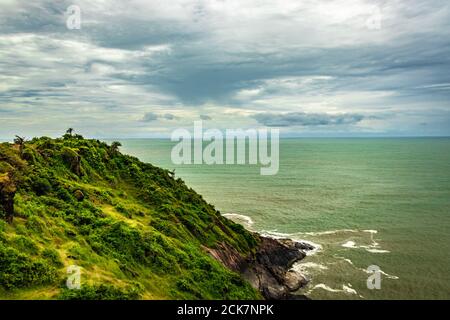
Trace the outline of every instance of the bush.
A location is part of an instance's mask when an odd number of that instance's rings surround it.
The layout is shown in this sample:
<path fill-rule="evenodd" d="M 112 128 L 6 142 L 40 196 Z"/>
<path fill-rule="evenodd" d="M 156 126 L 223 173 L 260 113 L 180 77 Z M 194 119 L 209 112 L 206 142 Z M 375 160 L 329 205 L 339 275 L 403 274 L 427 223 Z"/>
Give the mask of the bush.
<path fill-rule="evenodd" d="M 10 289 L 28 287 L 35 285 L 53 283 L 57 281 L 57 276 L 56 269 L 44 260 L 39 259 L 35 261 L 31 260 L 28 256 L 10 247 L 6 247 L 0 242 L 0 286 L 6 289 Z"/>
<path fill-rule="evenodd" d="M 20 235 L 13 238 L 12 242 L 14 246 L 15 247 L 22 252 L 26 252 L 30 254 L 36 255 L 37 254 L 39 250 L 35 243 L 30 238 L 25 236 Z"/>
<path fill-rule="evenodd" d="M 100 217 L 97 212 L 93 212 L 85 209 L 79 209 L 79 211 L 74 210 L 73 208 L 70 208 L 65 211 L 65 215 L 66 219 L 76 226 L 89 225 L 93 225 L 97 223 L 99 223 L 99 219 Z"/>
<path fill-rule="evenodd" d="M 63 289 L 58 298 L 62 300 L 135 300 L 139 299 L 143 290 L 142 286 L 136 284 L 130 287 L 126 288 L 119 288 L 112 285 L 106 284 L 102 284 L 100 285 L 91 286 L 89 285 L 84 285 L 78 290 L 74 289 L 70 290 L 66 288 Z"/>
<path fill-rule="evenodd" d="M 68 190 L 62 187 L 57 190 L 56 194 L 58 198 L 66 202 L 71 202 L 73 201 L 73 197 L 72 196 Z"/>
<path fill-rule="evenodd" d="M 49 193 L 52 189 L 50 182 L 45 178 L 36 178 L 36 180 L 32 182 L 32 188 L 35 193 L 40 196 Z"/>
<path fill-rule="evenodd" d="M 118 212 L 122 214 L 126 217 L 128 218 L 132 218 L 132 215 L 127 208 L 126 208 L 121 204 L 117 204 L 115 207 L 115 208 Z"/>
<path fill-rule="evenodd" d="M 23 152 L 22 157 L 24 160 L 28 161 L 29 164 L 35 164 L 36 162 L 36 160 L 35 155 L 33 150 L 29 148 L 25 148 Z"/>
<path fill-rule="evenodd" d="M 28 217 L 26 222 L 25 224 L 28 229 L 38 232 L 42 232 L 44 230 L 45 226 L 45 225 L 41 220 L 41 219 L 36 216 L 33 215 Z"/>
<path fill-rule="evenodd" d="M 176 285 L 177 289 L 178 289 L 183 292 L 185 292 L 191 294 L 197 298 L 202 298 L 201 293 L 198 292 L 198 289 L 196 289 L 194 284 L 192 280 L 184 278 L 185 279 L 181 279 L 177 280 Z"/>
<path fill-rule="evenodd" d="M 47 248 L 45 249 L 44 249 L 42 253 L 42 257 L 48 261 L 49 263 L 58 268 L 62 268 L 64 265 L 61 259 L 59 254 L 55 249 Z"/>
<path fill-rule="evenodd" d="M 2 161 L 0 161 L 0 174 L 3 173 L 5 173 L 10 172 L 14 170 L 14 166 L 13 168 L 9 163 Z"/>
<path fill-rule="evenodd" d="M 95 233 L 90 236 L 89 243 L 94 244 L 96 248 L 102 250 L 102 255 L 112 255 L 124 263 L 129 263 L 142 264 L 151 267 L 154 272 L 177 272 L 177 262 L 173 255 L 173 248 L 165 239 L 162 235 L 155 233 L 145 233 L 137 229 L 131 227 L 122 222 L 118 222 L 100 229 L 97 229 Z M 103 246 L 99 246 L 100 242 Z"/>

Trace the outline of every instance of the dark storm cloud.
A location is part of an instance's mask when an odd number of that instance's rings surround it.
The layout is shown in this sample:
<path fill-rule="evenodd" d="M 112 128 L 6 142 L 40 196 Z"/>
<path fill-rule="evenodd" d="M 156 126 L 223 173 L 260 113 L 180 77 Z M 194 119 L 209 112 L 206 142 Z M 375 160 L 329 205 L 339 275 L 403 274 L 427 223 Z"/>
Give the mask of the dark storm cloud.
<path fill-rule="evenodd" d="M 161 117 L 167 120 L 175 120 L 179 117 L 176 117 L 175 115 L 168 113 L 165 114 Z"/>
<path fill-rule="evenodd" d="M 158 115 L 152 112 L 148 112 L 146 113 L 145 113 L 142 119 L 141 120 L 141 121 L 146 122 L 151 122 L 156 120 L 160 117 Z"/>
<path fill-rule="evenodd" d="M 204 121 L 208 120 L 212 120 L 212 118 L 210 116 L 202 114 L 202 115 L 199 116 L 201 120 L 206 120 Z"/>
<path fill-rule="evenodd" d="M 155 121 L 159 119 L 171 120 L 175 120 L 179 118 L 178 117 L 172 114 L 168 113 L 162 114 L 162 115 L 154 113 L 155 112 L 146 112 L 141 120 L 141 121 L 146 122 L 150 122 Z"/>

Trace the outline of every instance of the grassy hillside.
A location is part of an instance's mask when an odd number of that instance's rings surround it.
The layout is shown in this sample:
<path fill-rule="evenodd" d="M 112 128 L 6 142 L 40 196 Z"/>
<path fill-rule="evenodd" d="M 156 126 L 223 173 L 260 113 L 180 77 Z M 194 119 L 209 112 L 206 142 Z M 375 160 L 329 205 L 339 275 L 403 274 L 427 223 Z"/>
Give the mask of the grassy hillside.
<path fill-rule="evenodd" d="M 5 299 L 233 299 L 260 298 L 259 294 L 237 274 L 230 271 L 205 253 L 205 247 L 214 248 L 220 243 L 231 245 L 244 255 L 252 252 L 256 246 L 256 239 L 240 226 L 224 218 L 198 194 L 187 186 L 171 172 L 141 162 L 137 159 L 120 153 L 117 144 L 110 146 L 97 140 L 88 140 L 78 135 L 67 134 L 58 139 L 44 137 L 25 142 L 18 138 L 14 143 L 0 143 L 0 298 Z M 71 265 L 81 266 L 81 290 L 66 289 L 67 268 Z"/>

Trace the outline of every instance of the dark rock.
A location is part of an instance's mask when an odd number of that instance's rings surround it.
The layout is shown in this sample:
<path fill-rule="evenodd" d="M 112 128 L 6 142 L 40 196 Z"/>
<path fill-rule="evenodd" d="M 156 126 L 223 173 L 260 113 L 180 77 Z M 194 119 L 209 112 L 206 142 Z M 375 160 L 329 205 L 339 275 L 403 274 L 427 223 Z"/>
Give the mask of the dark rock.
<path fill-rule="evenodd" d="M 276 239 L 255 235 L 259 240 L 259 244 L 255 253 L 249 256 L 245 257 L 241 255 L 233 248 L 227 245 L 222 244 L 216 249 L 205 248 L 211 255 L 231 270 L 241 273 L 243 277 L 255 288 L 259 290 L 265 299 L 271 300 L 290 299 L 297 299 L 293 293 L 308 283 L 306 277 L 295 271 L 290 270 L 293 264 L 305 257 L 305 246 L 289 239 Z M 308 250 L 313 249 L 309 244 Z"/>
<path fill-rule="evenodd" d="M 296 291 L 302 287 L 307 284 L 307 280 L 303 275 L 298 272 L 292 270 L 288 270 L 290 271 L 286 272 L 284 282 L 290 291 Z"/>
<path fill-rule="evenodd" d="M 314 250 L 314 246 L 310 245 L 312 244 L 301 242 L 295 242 L 295 246 L 300 250 L 308 251 L 313 250 Z"/>
<path fill-rule="evenodd" d="M 80 190 L 78 189 L 74 191 L 74 197 L 79 201 L 80 201 L 84 200 L 85 196 L 83 192 Z"/>

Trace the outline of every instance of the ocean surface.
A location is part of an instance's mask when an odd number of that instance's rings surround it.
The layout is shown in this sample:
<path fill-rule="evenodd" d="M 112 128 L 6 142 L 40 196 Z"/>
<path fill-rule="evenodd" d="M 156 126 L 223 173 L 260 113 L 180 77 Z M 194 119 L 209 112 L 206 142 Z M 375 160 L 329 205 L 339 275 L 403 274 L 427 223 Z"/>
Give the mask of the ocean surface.
<path fill-rule="evenodd" d="M 121 140 L 123 152 L 136 156 L 142 160 L 169 169 L 176 169 L 176 176 L 183 179 L 223 214 L 253 230 L 276 236 L 312 241 L 319 249 L 293 267 L 309 275 L 310 281 L 307 287 L 299 291 L 315 299 L 450 299 L 450 138 L 359 138 L 280 139 L 280 170 L 275 176 L 260 176 L 260 165 L 175 165 L 171 162 L 170 153 L 175 141 L 149 139 Z M 379 266 L 381 283 L 380 289 L 368 289 L 367 280 L 371 273 L 366 272 L 369 266 Z"/>

